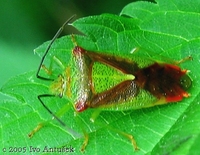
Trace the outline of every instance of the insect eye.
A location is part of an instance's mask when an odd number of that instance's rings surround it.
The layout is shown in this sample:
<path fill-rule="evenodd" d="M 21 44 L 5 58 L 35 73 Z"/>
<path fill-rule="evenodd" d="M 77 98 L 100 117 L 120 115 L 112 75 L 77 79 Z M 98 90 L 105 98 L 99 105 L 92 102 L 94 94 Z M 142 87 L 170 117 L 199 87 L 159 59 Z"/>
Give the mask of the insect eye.
<path fill-rule="evenodd" d="M 185 75 L 181 77 L 180 81 L 181 85 L 183 88 L 183 89 L 187 89 L 191 87 L 192 83 L 192 81 L 191 81 L 189 76 L 186 74 Z"/>

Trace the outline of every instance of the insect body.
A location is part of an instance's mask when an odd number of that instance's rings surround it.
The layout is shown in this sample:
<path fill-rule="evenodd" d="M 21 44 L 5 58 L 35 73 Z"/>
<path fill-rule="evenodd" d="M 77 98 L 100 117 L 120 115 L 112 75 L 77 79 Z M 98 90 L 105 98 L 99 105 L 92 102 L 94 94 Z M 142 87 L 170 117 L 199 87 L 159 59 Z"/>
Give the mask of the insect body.
<path fill-rule="evenodd" d="M 189 95 L 186 91 L 191 85 L 191 80 L 187 74 L 187 70 L 182 70 L 178 65 L 161 62 L 157 62 L 149 59 L 145 59 L 145 64 L 143 58 L 131 54 L 128 58 L 124 58 L 98 52 L 88 51 L 79 46 L 75 46 L 72 52 L 73 56 L 69 65 L 64 73 L 64 75 L 60 76 L 58 82 L 57 80 L 52 83 L 52 88 L 56 88 L 54 93 L 57 93 L 60 97 L 64 95 L 73 102 L 72 104 L 77 112 L 81 112 L 89 108 L 98 108 L 102 110 L 110 110 L 119 111 L 151 107 L 157 105 L 180 101 L 185 97 L 189 97 Z M 136 151 L 138 148 L 134 139 L 128 137 L 131 141 Z M 87 142 L 82 147 L 83 151 L 87 143 Z"/>
<path fill-rule="evenodd" d="M 191 80 L 187 74 L 187 70 L 183 70 L 178 66 L 173 64 L 169 64 L 160 62 L 156 62 L 148 59 L 142 68 L 140 63 L 142 58 L 133 56 L 127 59 L 106 54 L 95 52 L 88 51 L 78 46 L 73 49 L 73 58 L 71 62 L 70 66 L 74 66 L 70 72 L 71 74 L 66 74 L 62 76 L 61 84 L 59 80 L 52 84 L 57 86 L 60 84 L 60 88 L 55 90 L 60 91 L 59 94 L 65 94 L 68 98 L 70 93 L 75 106 L 75 110 L 79 112 L 83 111 L 88 108 L 100 108 L 103 110 L 126 110 L 143 108 L 165 103 L 181 101 L 183 97 L 187 97 L 190 95 L 185 91 L 191 86 Z M 116 71 L 110 74 L 105 76 L 112 79 L 111 83 L 101 80 L 102 76 L 102 72 L 98 72 L 98 69 L 104 65 L 110 67 L 114 70 L 116 69 Z M 107 83 L 106 87 L 103 91 L 99 91 L 101 83 Z M 115 81 L 119 81 L 118 83 Z"/>

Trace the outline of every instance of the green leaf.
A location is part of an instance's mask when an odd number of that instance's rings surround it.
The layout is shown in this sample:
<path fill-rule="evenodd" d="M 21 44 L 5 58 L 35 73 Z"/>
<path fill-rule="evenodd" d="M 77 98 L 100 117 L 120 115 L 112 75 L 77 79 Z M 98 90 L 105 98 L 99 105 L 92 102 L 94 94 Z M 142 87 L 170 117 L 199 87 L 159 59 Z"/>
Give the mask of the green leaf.
<path fill-rule="evenodd" d="M 190 55 L 193 57 L 193 61 L 188 61 L 182 64 L 181 67 L 190 70 L 189 74 L 192 80 L 192 87 L 189 91 L 190 97 L 180 102 L 171 104 L 144 109 L 135 110 L 123 112 L 119 111 L 102 111 L 94 123 L 90 122 L 90 118 L 95 109 L 90 109 L 81 113 L 75 118 L 73 105 L 61 118 L 72 131 L 62 126 L 55 120 L 50 121 L 42 128 L 30 139 L 26 136 L 36 127 L 38 123 L 51 120 L 51 116 L 38 100 L 37 96 L 41 94 L 48 94 L 50 82 L 41 80 L 35 77 L 35 72 L 29 72 L 10 79 L 1 89 L 2 93 L 15 97 L 15 99 L 6 101 L 1 101 L 0 107 L 1 127 L 0 137 L 1 139 L 0 148 L 5 148 L 8 154 L 10 147 L 18 149 L 16 153 L 21 155 L 20 150 L 24 146 L 26 154 L 37 154 L 30 151 L 30 147 L 38 148 L 38 154 L 45 154 L 42 150 L 46 147 L 59 147 L 66 146 L 75 148 L 75 153 L 80 154 L 79 150 L 83 142 L 82 129 L 83 127 L 89 136 L 89 142 L 84 153 L 91 154 L 177 154 L 197 154 L 200 134 L 199 125 L 200 127 L 200 94 L 199 83 L 200 74 L 198 70 L 200 56 L 199 52 L 200 48 L 200 31 L 199 23 L 200 16 L 198 11 L 200 6 L 197 0 L 188 4 L 188 1 L 169 1 L 157 0 L 157 4 L 145 2 L 138 2 L 129 4 L 122 9 L 120 16 L 108 14 L 83 18 L 77 20 L 71 24 L 86 36 L 75 36 L 75 40 L 78 45 L 88 50 L 94 51 L 98 51 L 115 55 L 125 55 L 136 47 L 141 47 L 140 51 L 144 56 L 152 58 L 156 60 L 170 60 L 179 60 Z M 66 36 L 56 40 L 46 58 L 44 64 L 48 67 L 54 55 L 60 60 L 65 67 L 70 60 L 72 48 L 76 45 L 72 41 L 71 36 Z M 68 99 L 52 98 L 53 97 L 44 99 L 46 105 L 55 113 L 62 107 L 68 103 Z M 134 136 L 140 150 L 135 152 L 132 145 L 128 139 L 110 129 L 110 128 L 117 129 Z M 49 42 L 46 42 L 35 50 L 38 55 L 42 56 Z M 58 65 L 54 65 L 53 68 L 54 78 L 64 70 Z M 43 70 L 42 75 L 47 76 Z"/>

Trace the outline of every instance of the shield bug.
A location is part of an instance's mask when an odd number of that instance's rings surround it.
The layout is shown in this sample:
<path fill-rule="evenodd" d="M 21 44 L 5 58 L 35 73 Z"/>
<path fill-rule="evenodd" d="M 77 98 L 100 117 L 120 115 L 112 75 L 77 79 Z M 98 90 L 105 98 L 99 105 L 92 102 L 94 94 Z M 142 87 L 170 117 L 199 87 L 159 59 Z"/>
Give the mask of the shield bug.
<path fill-rule="evenodd" d="M 87 51 L 81 47 L 77 46 L 73 49 L 73 53 L 77 59 L 77 68 L 80 75 L 79 83 L 81 83 L 79 90 L 77 93 L 81 95 L 76 99 L 75 109 L 79 112 L 86 110 L 88 108 L 98 108 L 107 109 L 126 110 L 142 108 L 149 107 L 156 105 L 163 104 L 170 102 L 174 102 L 181 101 L 185 97 L 189 97 L 189 95 L 185 89 L 189 88 L 191 84 L 191 80 L 187 74 L 187 70 L 182 70 L 178 65 L 161 62 L 151 61 L 153 60 L 147 60 L 147 64 L 141 68 L 138 63 L 143 61 L 143 58 L 138 57 L 134 56 L 130 57 L 130 59 L 126 59 L 96 52 Z M 106 90 L 99 92 L 97 87 L 95 87 L 95 83 L 98 83 L 94 79 L 96 75 L 92 74 L 94 69 L 95 62 L 102 63 L 95 66 L 96 70 L 103 64 L 114 68 L 123 73 L 124 77 L 123 81 L 112 87 Z M 83 97 L 85 93 L 88 94 L 83 99 Z M 190 57 L 186 58 L 190 60 Z"/>
<path fill-rule="evenodd" d="M 117 56 L 100 52 L 90 51 L 78 46 L 73 35 L 72 39 L 75 45 L 71 53 L 70 63 L 65 68 L 64 74 L 60 74 L 56 80 L 42 77 L 39 74 L 41 68 L 48 70 L 43 66 L 43 62 L 51 46 L 64 27 L 71 19 L 71 17 L 61 28 L 49 44 L 40 64 L 37 74 L 37 77 L 41 79 L 53 81 L 51 86 L 52 90 L 52 94 L 47 94 L 39 95 L 38 98 L 44 107 L 63 125 L 65 125 L 44 103 L 41 98 L 56 96 L 62 97 L 64 96 L 70 100 L 76 112 L 82 112 L 89 108 L 97 108 L 101 110 L 121 111 L 145 108 L 168 103 L 181 101 L 184 98 L 189 96 L 187 89 L 191 86 L 192 82 L 186 71 L 188 70 L 182 70 L 179 66 L 179 64 L 192 57 L 189 57 L 178 62 L 168 63 L 154 60 L 130 53 L 125 56 Z M 132 136 L 122 132 L 119 132 L 130 139 L 135 149 L 138 149 L 135 141 Z M 88 136 L 85 134 L 85 140 L 81 150 L 84 150 L 88 142 Z M 102 87 L 102 80 L 106 80 L 106 81 Z M 108 74 L 106 74 L 106 70 L 110 70 Z"/>

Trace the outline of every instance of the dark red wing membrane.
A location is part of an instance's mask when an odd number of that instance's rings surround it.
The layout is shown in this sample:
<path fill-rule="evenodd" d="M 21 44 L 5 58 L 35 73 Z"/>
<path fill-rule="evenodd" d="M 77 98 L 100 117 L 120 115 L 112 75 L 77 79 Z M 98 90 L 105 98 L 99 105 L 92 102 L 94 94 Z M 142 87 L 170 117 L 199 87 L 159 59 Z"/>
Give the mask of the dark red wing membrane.
<path fill-rule="evenodd" d="M 182 100 L 183 97 L 188 97 L 189 95 L 184 89 L 185 85 L 186 84 L 182 82 L 183 77 L 187 76 L 186 74 L 187 70 L 182 70 L 177 66 L 169 64 L 165 64 L 155 63 L 148 67 L 140 69 L 135 73 L 134 74 L 136 78 L 135 80 L 139 87 L 144 89 L 148 91 L 159 99 L 163 97 L 167 98 L 166 99 L 166 102 L 174 102 Z M 187 80 L 191 80 L 188 78 L 183 78 Z"/>

